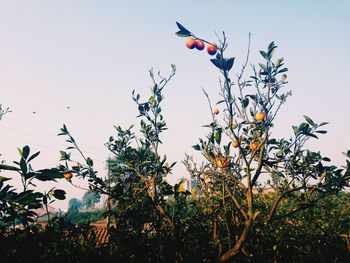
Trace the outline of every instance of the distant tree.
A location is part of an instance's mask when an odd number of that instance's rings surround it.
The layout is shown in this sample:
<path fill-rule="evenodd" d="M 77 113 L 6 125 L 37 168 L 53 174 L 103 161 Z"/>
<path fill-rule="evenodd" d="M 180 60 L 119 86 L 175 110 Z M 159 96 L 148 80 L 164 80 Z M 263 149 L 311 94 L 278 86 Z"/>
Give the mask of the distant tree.
<path fill-rule="evenodd" d="M 72 210 L 77 210 L 81 209 L 83 205 L 81 200 L 80 200 L 76 198 L 71 198 L 69 201 L 68 206 L 69 208 L 67 209 Z"/>
<path fill-rule="evenodd" d="M 91 191 L 86 191 L 84 195 L 82 201 L 83 206 L 88 209 L 89 208 L 95 209 L 95 204 L 99 202 L 101 197 L 100 193 Z"/>

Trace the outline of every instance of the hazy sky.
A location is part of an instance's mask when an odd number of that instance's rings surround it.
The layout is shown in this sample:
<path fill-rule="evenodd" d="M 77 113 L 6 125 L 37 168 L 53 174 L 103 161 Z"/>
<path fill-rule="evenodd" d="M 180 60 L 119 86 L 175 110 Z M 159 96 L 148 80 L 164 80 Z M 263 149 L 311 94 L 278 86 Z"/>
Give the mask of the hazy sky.
<path fill-rule="evenodd" d="M 64 138 L 55 136 L 64 122 L 83 149 L 94 160 L 101 175 L 106 175 L 104 162 L 109 153 L 103 145 L 114 132 L 113 125 L 127 126 L 136 122 L 137 108 L 131 98 L 133 88 L 148 98 L 148 88 L 151 83 L 147 70 L 152 67 L 166 74 L 170 71 L 170 64 L 177 64 L 177 74 L 165 91 L 164 113 L 169 129 L 164 135 L 162 153 L 166 153 L 170 161 L 179 161 L 169 182 L 187 175 L 181 163 L 186 153 L 193 154 L 191 146 L 208 132 L 202 125 L 210 121 L 209 109 L 200 87 L 205 88 L 216 102 L 219 98 L 218 73 L 211 64 L 206 53 L 186 49 L 183 39 L 175 36 L 176 26 L 175 21 L 179 21 L 197 35 L 212 41 L 216 40 L 214 30 L 218 32 L 225 31 L 229 41 L 228 53 L 236 58 L 233 74 L 241 67 L 247 48 L 248 33 L 252 32 L 251 61 L 256 63 L 261 61 L 257 51 L 265 49 L 272 40 L 279 46 L 276 57 L 285 56 L 289 83 L 288 87 L 294 94 L 283 107 L 275 124 L 275 134 L 280 137 L 292 136 L 291 125 L 301 123 L 303 114 L 310 116 L 317 122 L 330 121 L 329 132 L 318 141 L 308 144 L 313 149 L 318 149 L 339 165 L 345 163 L 341 153 L 350 149 L 348 100 L 350 96 L 349 78 L 350 74 L 350 1 L 280 1 L 99 1 L 77 0 L 61 1 L 0 0 L 0 103 L 11 108 L 12 112 L 0 122 L 0 152 L 8 164 L 18 159 L 17 148 L 28 144 L 35 151 L 41 150 L 41 154 L 34 163 L 35 169 L 57 166 L 59 158 L 59 150 L 66 148 Z M 67 191 L 67 200 L 54 203 L 56 207 L 64 208 L 71 197 L 81 198 L 84 193 L 62 180 L 58 185 Z M 84 186 L 85 182 L 75 182 Z"/>

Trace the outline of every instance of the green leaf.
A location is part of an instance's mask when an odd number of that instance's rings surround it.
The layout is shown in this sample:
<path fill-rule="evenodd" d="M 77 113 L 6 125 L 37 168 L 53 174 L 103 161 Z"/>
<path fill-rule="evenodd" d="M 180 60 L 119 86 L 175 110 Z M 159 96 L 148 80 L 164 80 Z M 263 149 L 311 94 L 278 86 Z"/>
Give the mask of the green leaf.
<path fill-rule="evenodd" d="M 216 143 L 219 144 L 221 143 L 221 138 L 222 130 L 221 129 L 217 129 L 215 132 L 214 136 L 215 140 Z"/>
<path fill-rule="evenodd" d="M 5 178 L 7 177 L 0 176 L 0 183 L 5 182 L 6 181 L 11 179 L 9 178 Z"/>
<path fill-rule="evenodd" d="M 182 31 L 179 31 L 175 33 L 177 36 L 182 37 L 190 37 L 191 35 L 191 33 Z"/>
<path fill-rule="evenodd" d="M 242 100 L 241 103 L 243 108 L 246 108 L 247 107 L 249 103 L 249 99 L 247 98 L 246 98 Z"/>
<path fill-rule="evenodd" d="M 70 155 L 72 154 L 68 153 L 64 152 L 65 151 L 60 151 L 60 161 L 66 161 L 66 160 L 70 161 Z"/>
<path fill-rule="evenodd" d="M 195 145 L 194 145 L 191 147 L 195 150 L 199 151 L 200 150 L 200 146 L 197 144 Z"/>
<path fill-rule="evenodd" d="M 301 123 L 298 129 L 299 129 L 299 132 L 303 132 L 307 131 L 308 127 L 309 129 L 309 124 L 307 123 Z"/>
<path fill-rule="evenodd" d="M 180 37 L 187 37 L 192 35 L 190 31 L 185 28 L 184 26 L 177 22 L 176 23 L 180 31 L 176 32 L 175 34 Z"/>
<path fill-rule="evenodd" d="M 269 44 L 268 49 L 269 50 L 276 48 L 276 47 L 274 43 L 274 41 L 273 41 Z"/>
<path fill-rule="evenodd" d="M 26 174 L 27 172 L 27 164 L 24 158 L 22 157 L 20 161 L 20 167 L 23 174 Z"/>
<path fill-rule="evenodd" d="M 188 30 L 182 25 L 178 22 L 176 22 L 177 25 L 180 31 L 182 31 L 187 32 L 185 31 L 189 32 L 189 30 Z"/>
<path fill-rule="evenodd" d="M 64 190 L 56 189 L 53 191 L 53 195 L 56 199 L 60 200 L 64 200 L 65 198 L 65 196 L 66 192 Z"/>
<path fill-rule="evenodd" d="M 328 125 L 330 123 L 328 122 L 322 122 L 318 125 L 321 126 Z"/>
<path fill-rule="evenodd" d="M 27 161 L 28 163 L 35 158 L 40 154 L 40 151 L 35 153 L 31 156 L 30 157 Z"/>
<path fill-rule="evenodd" d="M 93 166 L 93 160 L 91 158 L 87 157 L 86 162 L 87 165 L 91 167 Z"/>
<path fill-rule="evenodd" d="M 304 115 L 303 116 L 308 123 L 315 128 L 317 127 L 316 123 L 310 118 L 308 116 Z"/>
<path fill-rule="evenodd" d="M 36 173 L 36 178 L 39 180 L 43 181 L 52 180 L 54 181 L 54 179 L 63 178 L 63 174 L 59 169 L 55 168 L 50 168 L 52 169 L 46 169 L 38 170 Z"/>
<path fill-rule="evenodd" d="M 28 155 L 29 157 L 30 149 L 28 145 L 27 145 L 23 147 L 22 153 L 22 157 L 25 159 L 27 159 Z"/>
<path fill-rule="evenodd" d="M 264 51 L 259 51 L 262 56 L 266 59 L 268 59 L 267 53 Z"/>
<path fill-rule="evenodd" d="M 225 60 L 224 67 L 225 70 L 230 71 L 233 66 L 235 58 L 234 57 L 232 58 L 228 58 L 230 59 Z"/>
<path fill-rule="evenodd" d="M 317 132 L 315 133 L 325 134 L 328 132 L 325 130 L 318 130 L 314 132 Z"/>
<path fill-rule="evenodd" d="M 3 164 L 0 164 L 0 170 L 16 171 L 19 171 L 20 169 L 16 167 Z"/>
<path fill-rule="evenodd" d="M 287 72 L 289 70 L 286 68 L 284 68 L 280 70 L 276 73 L 280 73 Z"/>
<path fill-rule="evenodd" d="M 224 70 L 224 65 L 222 64 L 222 60 L 214 59 L 210 59 L 211 62 L 218 68 L 222 70 Z"/>

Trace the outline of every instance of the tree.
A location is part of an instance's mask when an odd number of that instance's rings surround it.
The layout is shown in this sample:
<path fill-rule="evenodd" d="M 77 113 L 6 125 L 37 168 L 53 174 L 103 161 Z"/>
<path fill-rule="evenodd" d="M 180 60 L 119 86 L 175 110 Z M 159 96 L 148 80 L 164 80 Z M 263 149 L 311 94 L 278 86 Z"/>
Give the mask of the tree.
<path fill-rule="evenodd" d="M 81 200 L 80 200 L 76 198 L 72 198 L 69 200 L 68 207 L 69 207 L 68 210 L 77 210 L 81 209 L 83 205 Z"/>
<path fill-rule="evenodd" d="M 246 77 L 245 73 L 249 61 L 250 47 L 250 35 L 246 60 L 236 75 L 235 80 L 231 79 L 231 71 L 235 62 L 235 57 L 226 57 L 227 39 L 224 32 L 219 40 L 218 53 L 215 58 L 210 60 L 219 71 L 222 77 L 219 92 L 222 99 L 215 104 L 222 106 L 224 112 L 220 115 L 217 109 L 213 110 L 213 106 L 207 93 L 203 90 L 208 100 L 212 115 L 212 122 L 205 126 L 210 130 L 208 135 L 192 147 L 201 153 L 206 160 L 201 166 L 197 165 L 189 155 L 184 162 L 193 179 L 195 179 L 201 187 L 202 194 L 212 209 L 213 235 L 219 249 L 219 258 L 221 262 L 227 262 L 240 252 L 252 257 L 250 250 L 245 246 L 249 239 L 254 237 L 254 228 L 257 223 L 262 221 L 271 225 L 275 219 L 285 218 L 314 205 L 322 198 L 337 193 L 349 185 L 350 173 L 350 164 L 348 160 L 346 170 L 328 164 L 329 158 L 305 148 L 305 143 L 311 139 L 318 139 L 319 135 L 327 133 L 323 128 L 327 123 L 323 122 L 318 124 L 305 115 L 305 121 L 299 125 L 293 126 L 294 136 L 287 139 L 283 138 L 279 139 L 273 137 L 272 129 L 274 120 L 279 110 L 291 93 L 284 90 L 287 83 L 287 69 L 284 64 L 284 58 L 273 60 L 273 54 L 277 47 L 273 41 L 269 44 L 266 51 L 259 51 L 263 61 L 256 66 L 252 65 L 252 72 Z M 270 187 L 276 193 L 265 208 L 257 207 L 256 202 L 259 188 L 263 191 L 264 187 Z M 177 22 L 179 30 L 176 34 L 181 37 L 191 37 L 209 44 L 209 42 L 196 36 Z M 295 197 L 293 204 L 286 206 L 284 200 L 290 196 Z M 277 211 L 277 207 L 285 208 Z"/>
<path fill-rule="evenodd" d="M 88 209 L 90 208 L 93 209 L 95 208 L 95 204 L 99 202 L 101 197 L 100 193 L 93 191 L 86 191 L 82 199 L 82 203 L 85 208 Z"/>

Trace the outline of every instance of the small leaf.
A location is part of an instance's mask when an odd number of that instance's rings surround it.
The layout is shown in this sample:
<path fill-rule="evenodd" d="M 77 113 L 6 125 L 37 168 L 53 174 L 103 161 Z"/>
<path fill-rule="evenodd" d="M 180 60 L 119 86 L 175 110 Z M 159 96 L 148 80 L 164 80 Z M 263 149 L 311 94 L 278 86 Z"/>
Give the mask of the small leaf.
<path fill-rule="evenodd" d="M 29 163 L 30 161 L 37 157 L 40 153 L 40 151 L 35 153 L 31 156 L 30 157 L 27 162 Z"/>
<path fill-rule="evenodd" d="M 268 59 L 267 53 L 264 51 L 259 51 L 262 56 L 266 59 Z"/>
<path fill-rule="evenodd" d="M 210 59 L 211 62 L 218 68 L 222 70 L 224 70 L 224 66 L 222 65 L 222 61 L 217 59 Z"/>
<path fill-rule="evenodd" d="M 198 151 L 200 150 L 200 146 L 197 144 L 198 145 L 193 145 L 192 148 Z"/>
<path fill-rule="evenodd" d="M 246 108 L 249 104 L 249 100 L 250 99 L 246 98 L 242 100 L 241 103 L 243 108 Z"/>
<path fill-rule="evenodd" d="M 286 68 L 284 68 L 280 70 L 276 73 L 280 73 L 287 72 L 289 70 Z"/>
<path fill-rule="evenodd" d="M 28 145 L 27 145 L 23 147 L 22 153 L 22 157 L 25 159 L 27 159 L 28 155 L 29 157 L 30 149 Z"/>
<path fill-rule="evenodd" d="M 305 119 L 309 124 L 315 128 L 317 127 L 317 126 L 312 119 L 305 115 L 303 115 Z"/>
<path fill-rule="evenodd" d="M 65 194 L 67 193 L 63 190 L 57 189 L 55 189 L 53 193 L 53 195 L 56 199 L 60 200 L 64 200 L 65 198 Z"/>
<path fill-rule="evenodd" d="M 177 25 L 180 31 L 185 32 L 191 32 L 188 30 L 182 25 L 178 22 L 176 22 Z"/>
<path fill-rule="evenodd" d="M 182 37 L 190 37 L 191 35 L 191 33 L 182 31 L 179 31 L 175 33 L 177 36 Z"/>
<path fill-rule="evenodd" d="M 234 63 L 235 58 L 233 57 L 234 58 L 230 58 L 226 60 L 225 59 L 224 68 L 225 70 L 230 71 Z"/>
<path fill-rule="evenodd" d="M 328 122 L 322 122 L 318 125 L 321 126 L 328 125 L 330 123 Z"/>
<path fill-rule="evenodd" d="M 0 164 L 0 170 L 16 171 L 19 171 L 20 169 L 16 167 L 3 164 Z"/>
<path fill-rule="evenodd" d="M 20 161 L 20 167 L 23 174 L 23 175 L 27 173 L 27 164 L 24 158 L 22 157 Z"/>
<path fill-rule="evenodd" d="M 93 160 L 91 158 L 87 157 L 86 162 L 87 165 L 91 167 L 93 166 Z"/>
<path fill-rule="evenodd" d="M 5 178 L 7 177 L 0 176 L 0 183 L 4 182 L 5 181 L 10 180 L 10 178 Z"/>
<path fill-rule="evenodd" d="M 217 129 L 215 132 L 214 136 L 215 140 L 216 143 L 219 144 L 221 143 L 221 135 L 222 133 L 221 129 Z"/>

